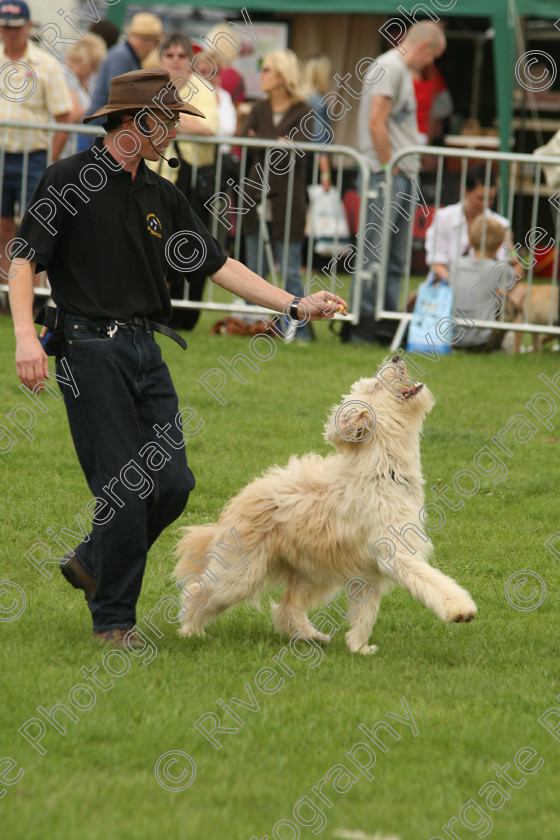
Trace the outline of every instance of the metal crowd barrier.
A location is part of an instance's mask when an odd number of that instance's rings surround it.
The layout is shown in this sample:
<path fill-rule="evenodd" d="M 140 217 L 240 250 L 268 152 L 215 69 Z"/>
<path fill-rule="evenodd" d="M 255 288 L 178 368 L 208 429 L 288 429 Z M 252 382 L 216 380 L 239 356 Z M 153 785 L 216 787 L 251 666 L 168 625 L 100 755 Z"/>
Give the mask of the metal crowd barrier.
<path fill-rule="evenodd" d="M 0 120 L 0 196 L 2 192 L 4 179 L 7 129 L 22 129 L 24 137 L 21 184 L 21 196 L 26 195 L 28 178 L 28 165 L 29 153 L 34 150 L 29 147 L 29 132 L 38 130 L 45 131 L 51 135 L 51 140 L 47 153 L 47 166 L 52 162 L 52 137 L 59 131 L 70 135 L 85 134 L 93 137 L 104 132 L 97 126 L 86 126 L 82 124 L 77 124 L 50 122 L 32 122 Z M 41 284 L 35 288 L 35 295 L 49 297 L 50 289 L 46 278 L 40 277 L 37 282 Z M 8 279 L 0 274 L 0 294 L 8 291 L 7 283 L 2 281 Z M 69 137 L 63 154 L 72 151 L 71 143 L 73 138 Z M 2 249 L 6 247 L 7 243 L 2 243 Z"/>
<path fill-rule="evenodd" d="M 351 147 L 332 145 L 323 148 L 312 142 L 265 140 L 234 136 L 205 137 L 179 134 L 177 140 L 194 144 L 194 159 L 192 165 L 192 184 L 196 184 L 198 169 L 197 160 L 200 147 L 210 145 L 216 148 L 214 171 L 214 195 L 228 196 L 234 211 L 231 215 L 232 229 L 227 229 L 223 212 L 211 213 L 208 222 L 209 231 L 225 245 L 233 258 L 242 260 L 245 211 L 252 201 L 245 188 L 251 172 L 250 150 L 265 150 L 265 162 L 262 181 L 267 184 L 271 168 L 271 155 L 274 149 L 284 150 L 287 156 L 282 163 L 285 173 L 287 196 L 283 238 L 283 254 L 278 271 L 273 260 L 269 259 L 271 281 L 285 288 L 287 261 L 284 257 L 288 246 L 294 184 L 294 164 L 297 155 L 303 152 L 311 156 L 312 185 L 320 185 L 319 168 L 319 155 L 328 155 L 331 163 L 332 183 L 339 199 L 343 200 L 343 177 L 350 167 L 361 183 L 368 183 L 369 168 L 366 160 Z M 342 240 L 335 234 L 331 247 L 328 273 L 313 269 L 313 258 L 316 245 L 316 237 L 312 230 L 307 239 L 306 253 L 302 255 L 303 266 L 302 281 L 304 288 L 309 284 L 313 292 L 321 288 L 334 293 L 341 293 L 341 282 L 336 275 L 338 262 L 351 246 L 351 240 Z M 268 310 L 260 306 L 248 305 L 238 297 L 220 292 L 216 295 L 215 284 L 207 283 L 203 301 L 189 300 L 189 283 L 185 283 L 184 297 L 172 299 L 174 308 L 192 308 L 244 314 L 268 314 Z M 0 121 L 0 141 L 7 128 L 42 129 L 53 134 L 60 131 L 94 136 L 103 132 L 96 126 L 73 125 L 54 123 L 28 123 Z M 269 189 L 263 189 L 259 209 L 258 274 L 264 265 L 264 256 L 271 253 L 266 221 L 268 204 L 270 200 Z M 224 183 L 225 149 L 236 147 L 239 153 L 238 177 Z M 364 230 L 367 208 L 367 192 L 360 189 L 357 210 L 357 230 Z M 355 324 L 359 317 L 361 281 L 359 277 L 354 286 L 352 298 L 353 307 L 348 316 Z M 364 253 L 363 236 L 357 235 L 353 253 L 357 265 L 362 265 Z M 25 188 L 27 177 L 27 150 L 25 150 L 21 184 Z M 4 152 L 0 151 L 0 190 L 4 171 Z M 37 294 L 49 295 L 48 288 L 35 290 Z M 173 149 L 170 145 L 165 156 L 174 156 Z M 163 163 L 161 173 L 167 175 L 167 165 Z M 217 198 L 213 207 L 219 210 L 221 206 Z M 7 285 L 0 285 L 0 291 L 7 291 Z"/>
<path fill-rule="evenodd" d="M 402 150 L 392 158 L 386 173 L 386 196 L 393 196 L 393 169 L 405 157 L 411 154 L 425 155 L 437 158 L 434 195 L 429 203 L 433 225 L 435 212 L 444 205 L 464 201 L 467 171 L 472 165 L 485 163 L 485 197 L 484 210 L 487 209 L 487 190 L 493 165 L 498 164 L 496 175 L 498 212 L 508 219 L 516 257 L 522 257 L 528 271 L 517 280 L 527 284 L 527 292 L 522 321 L 506 321 L 504 306 L 496 321 L 473 320 L 476 327 L 560 335 L 559 313 L 554 301 L 558 286 L 558 274 L 560 231 L 560 191 L 546 186 L 541 180 L 543 166 L 559 167 L 559 159 L 551 156 L 433 147 L 413 146 Z M 399 347 L 405 330 L 413 315 L 405 310 L 410 291 L 413 233 L 413 223 L 409 225 L 405 272 L 403 278 L 399 311 L 390 311 L 384 307 L 391 230 L 389 214 L 383 213 L 380 258 L 377 264 L 373 264 L 370 276 L 363 276 L 363 282 L 371 282 L 371 274 L 377 277 L 376 317 L 401 321 L 391 348 Z M 531 289 L 540 284 L 535 277 L 535 255 L 543 256 L 543 248 L 537 247 L 552 228 L 555 248 L 552 257 L 550 304 L 547 323 L 532 323 L 529 318 Z M 444 171 L 444 162 L 453 159 L 459 161 L 459 190 L 455 200 L 442 203 L 442 190 L 449 173 Z M 530 221 L 526 223 L 521 207 L 520 199 L 530 201 Z M 473 322 L 456 317 L 455 322 L 461 326 L 472 326 Z M 531 231 L 536 233 L 526 241 L 527 234 Z M 419 174 L 420 187 L 422 191 L 422 173 Z M 421 212 L 419 207 L 414 209 L 417 214 Z M 375 195 L 369 191 L 368 199 Z"/>
<path fill-rule="evenodd" d="M 312 186 L 320 185 L 318 162 L 320 155 L 328 155 L 331 160 L 332 184 L 341 203 L 343 199 L 343 175 L 350 165 L 360 179 L 366 183 L 369 177 L 369 166 L 364 157 L 350 147 L 331 144 L 323 149 L 311 142 L 284 142 L 235 136 L 193 137 L 181 136 L 180 139 L 195 142 L 196 146 L 211 145 L 217 148 L 215 163 L 214 196 L 224 192 L 222 173 L 224 157 L 223 146 L 233 146 L 240 150 L 238 177 L 230 189 L 229 196 L 236 202 L 234 223 L 230 244 L 231 257 L 242 260 L 245 211 L 252 201 L 244 187 L 251 173 L 250 150 L 265 150 L 265 163 L 261 179 L 267 184 L 271 166 L 271 155 L 274 150 L 284 150 L 289 157 L 282 167 L 289 170 L 285 173 L 287 196 L 283 230 L 283 252 L 279 271 L 275 267 L 270 252 L 268 232 L 265 222 L 271 194 L 264 189 L 258 213 L 260 221 L 258 229 L 258 258 L 257 273 L 261 274 L 268 251 L 268 262 L 271 267 L 270 281 L 282 287 L 286 288 L 287 252 L 291 219 L 294 184 L 294 162 L 299 151 L 311 156 Z M 313 257 L 317 238 L 312 230 L 308 236 L 302 279 L 304 290 L 308 283 L 313 292 L 321 288 L 340 295 L 341 289 L 335 279 L 338 263 L 351 243 L 335 237 L 332 243 L 331 268 L 327 273 L 313 270 Z M 265 314 L 269 311 L 259 306 L 248 305 L 234 296 L 226 303 L 215 300 L 213 284 L 209 284 L 204 301 L 189 301 L 187 284 L 184 300 L 173 300 L 174 307 L 197 308 L 207 310 L 217 310 L 247 314 Z M 218 238 L 226 230 L 219 213 L 210 216 L 208 227 L 211 233 Z M 357 219 L 358 232 L 365 225 L 367 196 L 363 191 L 359 196 Z M 359 318 L 360 292 L 361 282 L 358 283 L 349 317 L 356 324 Z M 359 264 L 363 259 L 364 246 L 362 237 L 356 236 L 355 259 Z M 192 176 L 193 184 L 196 180 L 197 166 L 195 153 Z M 214 205 L 218 210 L 220 206 L 216 199 Z"/>

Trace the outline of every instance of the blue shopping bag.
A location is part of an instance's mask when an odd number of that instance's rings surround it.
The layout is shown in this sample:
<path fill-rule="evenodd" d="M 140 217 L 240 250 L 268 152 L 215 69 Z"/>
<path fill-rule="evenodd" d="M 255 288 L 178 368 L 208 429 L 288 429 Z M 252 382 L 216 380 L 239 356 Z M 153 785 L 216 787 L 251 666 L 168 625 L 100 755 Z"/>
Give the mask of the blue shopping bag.
<path fill-rule="evenodd" d="M 438 329 L 438 325 L 443 319 L 451 317 L 453 308 L 453 290 L 446 281 L 430 273 L 426 281 L 419 286 L 413 312 L 413 317 L 409 325 L 407 341 L 407 350 L 425 351 L 433 354 L 435 350 L 441 355 L 451 353 L 451 343 L 445 337 L 450 334 L 450 325 L 448 321 Z"/>

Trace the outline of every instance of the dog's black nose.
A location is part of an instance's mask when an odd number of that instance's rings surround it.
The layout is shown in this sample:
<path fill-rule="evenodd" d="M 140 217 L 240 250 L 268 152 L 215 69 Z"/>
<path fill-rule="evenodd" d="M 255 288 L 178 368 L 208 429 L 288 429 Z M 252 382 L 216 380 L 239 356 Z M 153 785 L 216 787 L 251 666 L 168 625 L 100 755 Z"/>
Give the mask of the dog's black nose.
<path fill-rule="evenodd" d="M 392 363 L 395 363 L 400 361 L 400 357 L 397 355 L 395 355 L 392 359 Z"/>

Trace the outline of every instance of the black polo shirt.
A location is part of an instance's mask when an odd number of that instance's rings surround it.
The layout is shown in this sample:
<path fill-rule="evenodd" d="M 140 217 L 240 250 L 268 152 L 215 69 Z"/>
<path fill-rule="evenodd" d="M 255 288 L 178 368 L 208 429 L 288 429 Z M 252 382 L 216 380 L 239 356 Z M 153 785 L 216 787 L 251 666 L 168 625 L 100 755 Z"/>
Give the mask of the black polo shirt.
<path fill-rule="evenodd" d="M 134 180 L 109 154 L 100 137 L 93 146 L 49 166 L 39 182 L 19 227 L 18 236 L 29 246 L 16 252 L 19 258 L 37 261 L 37 271 L 47 268 L 54 301 L 66 312 L 95 318 L 108 317 L 124 321 L 139 315 L 165 323 L 172 313 L 167 282 L 181 275 L 188 281 L 202 278 L 219 270 L 227 259 L 219 243 L 213 238 L 193 211 L 185 197 L 172 183 L 151 170 L 141 161 Z"/>

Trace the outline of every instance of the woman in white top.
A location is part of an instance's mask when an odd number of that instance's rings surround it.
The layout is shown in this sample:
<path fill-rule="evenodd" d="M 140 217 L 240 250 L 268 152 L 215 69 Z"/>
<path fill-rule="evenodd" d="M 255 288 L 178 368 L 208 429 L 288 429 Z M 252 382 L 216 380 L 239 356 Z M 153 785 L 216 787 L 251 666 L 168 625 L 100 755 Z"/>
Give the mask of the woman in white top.
<path fill-rule="evenodd" d="M 496 194 L 495 182 L 491 172 L 489 187 L 486 195 L 486 165 L 474 166 L 467 172 L 464 201 L 437 210 L 431 225 L 427 230 L 425 239 L 426 261 L 435 274 L 445 279 L 449 277 L 459 257 L 468 255 L 470 251 L 468 232 L 469 224 L 482 213 L 494 218 L 508 230 L 505 242 L 496 252 L 495 259 L 511 263 L 519 274 L 522 270 L 515 260 L 509 259 L 512 244 L 509 220 L 489 209 L 495 200 Z"/>

